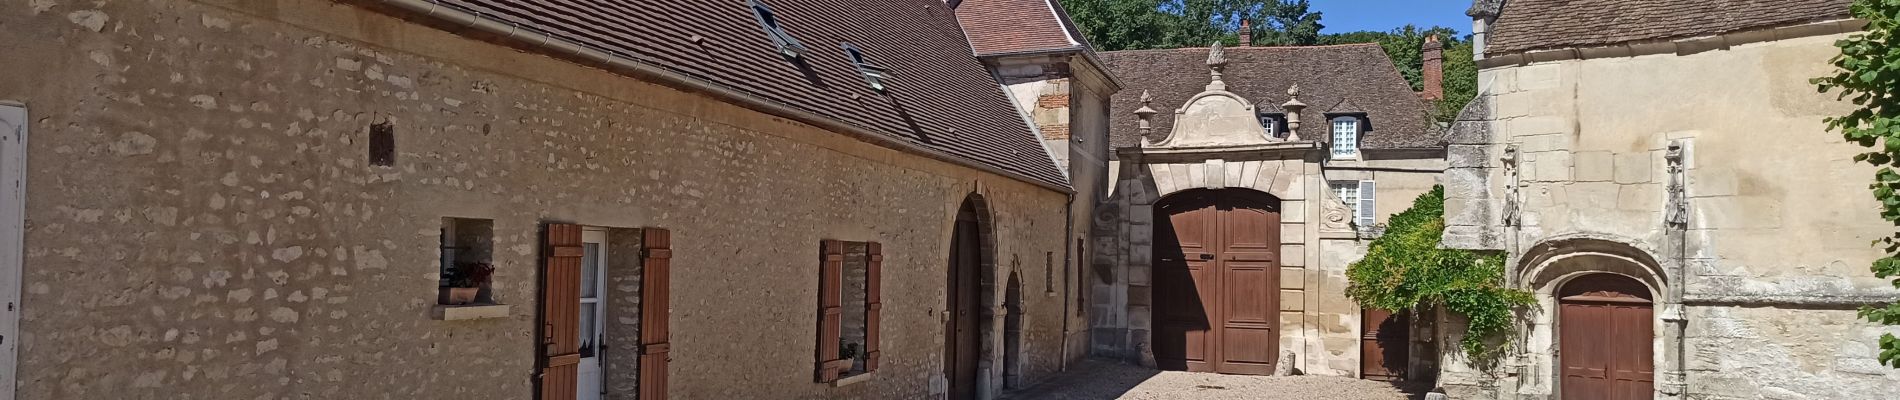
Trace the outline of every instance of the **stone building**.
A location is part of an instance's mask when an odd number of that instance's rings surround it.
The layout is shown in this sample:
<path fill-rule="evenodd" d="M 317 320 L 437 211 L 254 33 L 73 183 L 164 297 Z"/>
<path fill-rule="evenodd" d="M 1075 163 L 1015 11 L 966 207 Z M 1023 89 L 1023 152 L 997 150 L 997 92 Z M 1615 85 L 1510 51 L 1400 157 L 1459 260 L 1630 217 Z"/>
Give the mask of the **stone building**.
<path fill-rule="evenodd" d="M 0 6 L 0 127 L 0 303 L 0 399 L 544 398 L 971 398 L 1000 391 L 1006 373 L 1034 381 L 1063 366 L 1065 297 L 1022 294 L 1065 288 L 1069 182 L 1029 123 L 973 52 L 950 8 L 935 0 L 544 1 L 540 0 L 178 0 L 104 1 L 37 0 Z M 475 288 L 475 304 L 447 304 L 451 285 Z"/>
<path fill-rule="evenodd" d="M 1537 301 L 1507 342 L 1514 349 L 1492 370 L 1477 369 L 1450 353 L 1440 381 L 1457 398 L 1510 399 L 1754 399 L 1890 399 L 1900 392 L 1900 372 L 1875 362 L 1879 334 L 1896 331 L 1856 319 L 1855 308 L 1900 298 L 1887 281 L 1873 277 L 1867 266 L 1882 254 L 1869 241 L 1894 233 L 1867 190 L 1874 169 L 1851 159 L 1863 149 L 1826 130 L 1821 120 L 1853 109 L 1832 94 L 1818 93 L 1808 79 L 1830 74 L 1834 42 L 1856 32 L 1863 23 L 1848 19 L 1847 0 L 1730 1 L 1647 0 L 1480 0 L 1473 8 L 1481 93 L 1449 133 L 1445 247 L 1505 252 L 1507 285 L 1534 293 Z"/>
<path fill-rule="evenodd" d="M 1062 333 L 1065 345 L 1064 360 L 1088 353 L 1085 265 L 1090 265 L 1089 243 L 1094 211 L 1108 192 L 1108 168 L 1109 100 L 1122 87 L 1120 82 L 1110 74 L 1059 2 L 1052 0 L 965 0 L 951 2 L 977 56 L 985 63 L 1042 136 L 1057 164 L 1067 170 L 1075 194 L 1069 199 L 1068 244 L 1056 270 L 1043 270 L 1044 276 L 1060 278 L 1060 285 L 1042 287 L 1042 297 L 1059 297 L 1066 305 Z M 1019 376 L 1005 373 L 1005 386 L 1016 387 L 1022 382 Z"/>
<path fill-rule="evenodd" d="M 1110 196 L 1095 216 L 1097 235 L 1090 294 L 1093 352 L 1162 368 L 1249 374 L 1300 372 L 1307 374 L 1396 379 L 1409 374 L 1407 329 L 1401 319 L 1364 311 L 1344 295 L 1346 266 L 1361 257 L 1381 223 L 1435 185 L 1443 167 L 1443 143 L 1427 114 L 1430 91 L 1415 93 L 1377 44 L 1343 46 L 1202 48 L 1105 52 L 1100 56 L 1127 87 L 1114 99 Z"/>

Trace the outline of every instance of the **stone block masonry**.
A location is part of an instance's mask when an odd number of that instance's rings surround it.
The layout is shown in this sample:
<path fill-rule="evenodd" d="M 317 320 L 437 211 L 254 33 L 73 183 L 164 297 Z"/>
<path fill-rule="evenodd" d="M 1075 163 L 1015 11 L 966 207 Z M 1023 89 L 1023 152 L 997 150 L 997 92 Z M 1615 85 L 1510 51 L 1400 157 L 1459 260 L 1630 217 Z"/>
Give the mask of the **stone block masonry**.
<path fill-rule="evenodd" d="M 31 144 L 18 397 L 23 399 L 532 398 L 540 224 L 555 221 L 619 228 L 664 227 L 673 231 L 671 394 L 676 398 L 926 398 L 942 366 L 941 314 L 949 228 L 960 201 L 975 190 L 993 215 L 996 259 L 1038 260 L 1062 252 L 1065 194 L 862 141 L 613 73 L 466 38 L 347 4 L 326 1 L 170 0 L 94 2 L 35 0 L 0 8 L 0 30 L 10 46 L 0 65 L 0 99 L 22 101 L 36 111 Z M 812 383 L 819 240 L 879 241 L 884 245 L 882 367 L 869 381 L 841 388 Z M 515 306 L 507 319 L 432 321 L 437 281 L 438 230 L 444 217 L 492 219 L 496 299 Z M 1024 327 L 1025 381 L 1058 369 L 1061 299 L 1027 296 Z M 369 166 L 367 132 L 372 123 L 394 127 L 394 166 Z M 610 273 L 611 296 L 637 296 L 638 279 Z M 634 349 L 615 345 L 609 352 L 609 388 L 629 389 L 611 360 Z M 1049 287 L 1042 274 L 1023 273 L 1024 287 Z M 639 326 L 637 316 L 608 316 L 609 326 Z"/>

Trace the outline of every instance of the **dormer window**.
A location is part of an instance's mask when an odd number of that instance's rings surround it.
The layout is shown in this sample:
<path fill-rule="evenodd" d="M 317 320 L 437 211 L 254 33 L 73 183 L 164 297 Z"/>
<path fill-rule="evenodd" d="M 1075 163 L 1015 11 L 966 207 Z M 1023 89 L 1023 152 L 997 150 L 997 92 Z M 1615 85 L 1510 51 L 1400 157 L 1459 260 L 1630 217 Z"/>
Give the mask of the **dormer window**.
<path fill-rule="evenodd" d="M 862 51 L 850 43 L 842 43 L 841 46 L 860 75 L 871 89 L 881 92 L 887 91 L 883 82 L 888 76 L 888 69 L 874 64 L 868 61 Z"/>
<path fill-rule="evenodd" d="M 758 0 L 748 0 L 748 4 L 751 8 L 757 21 L 777 48 L 781 55 L 789 59 L 796 59 L 802 57 L 806 50 L 804 46 L 783 28 L 770 7 Z"/>
<path fill-rule="evenodd" d="M 1283 119 L 1281 114 L 1271 114 L 1263 113 L 1258 115 L 1259 121 L 1265 132 L 1267 137 L 1276 138 L 1281 138 L 1285 134 L 1281 128 Z"/>
<path fill-rule="evenodd" d="M 1331 151 L 1333 159 L 1354 159 L 1359 157 L 1359 140 L 1362 135 L 1363 121 L 1358 116 L 1341 116 L 1332 118 Z"/>

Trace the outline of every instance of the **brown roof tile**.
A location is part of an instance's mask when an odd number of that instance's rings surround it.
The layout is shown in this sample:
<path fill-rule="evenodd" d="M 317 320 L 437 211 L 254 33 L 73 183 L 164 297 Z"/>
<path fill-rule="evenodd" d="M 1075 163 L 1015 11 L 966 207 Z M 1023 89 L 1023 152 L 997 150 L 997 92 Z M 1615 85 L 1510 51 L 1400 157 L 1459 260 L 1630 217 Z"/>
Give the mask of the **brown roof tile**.
<path fill-rule="evenodd" d="M 1404 149 L 1443 148 L 1441 138 L 1429 120 L 1427 103 L 1414 92 L 1377 43 L 1348 45 L 1297 47 L 1231 47 L 1224 49 L 1228 63 L 1222 76 L 1230 91 L 1251 100 L 1261 109 L 1278 113 L 1288 99 L 1286 89 L 1297 83 L 1301 89 L 1300 100 L 1309 105 L 1302 117 L 1302 134 L 1311 139 L 1314 132 L 1326 132 L 1326 112 L 1365 114 L 1371 129 L 1361 142 L 1367 149 Z M 1155 132 L 1166 132 L 1173 127 L 1173 111 L 1209 84 L 1206 47 L 1181 49 L 1123 51 L 1099 53 L 1112 72 L 1126 82 L 1123 90 L 1113 97 L 1111 139 L 1114 148 L 1139 146 L 1139 135 L 1134 111 L 1141 106 L 1139 99 L 1144 90 L 1153 96 L 1152 107 L 1159 111 L 1154 120 Z"/>
<path fill-rule="evenodd" d="M 956 8 L 956 16 L 969 36 L 971 45 L 979 56 L 1059 49 L 1086 48 L 1086 42 L 1076 29 L 1063 8 L 1054 0 L 964 0 Z"/>
<path fill-rule="evenodd" d="M 1757 28 L 1847 18 L 1849 0 L 1503 0 L 1500 8 L 1496 7 L 1497 0 L 1478 0 L 1473 7 L 1474 13 L 1495 9 L 1498 14 L 1485 49 L 1486 55 L 1498 55 L 1545 49 L 1599 46 L 1630 42 L 1676 39 L 1733 32 Z"/>
<path fill-rule="evenodd" d="M 1068 187 L 1064 176 L 1020 114 L 976 57 L 950 9 L 938 0 L 766 0 L 783 27 L 809 49 L 800 63 L 782 58 L 743 0 L 438 0 L 443 4 L 471 11 L 588 46 L 623 55 L 691 77 L 873 131 L 1055 186 Z M 867 87 L 839 45 L 846 41 L 861 49 L 870 62 L 890 69 L 888 97 Z"/>

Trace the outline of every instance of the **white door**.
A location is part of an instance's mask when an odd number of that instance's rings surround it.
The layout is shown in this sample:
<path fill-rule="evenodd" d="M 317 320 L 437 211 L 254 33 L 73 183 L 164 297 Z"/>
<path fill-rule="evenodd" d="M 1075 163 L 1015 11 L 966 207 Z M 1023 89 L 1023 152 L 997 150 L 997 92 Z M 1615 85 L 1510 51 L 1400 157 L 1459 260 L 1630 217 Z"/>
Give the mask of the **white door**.
<path fill-rule="evenodd" d="M 606 233 L 604 229 L 589 227 L 583 231 L 583 254 L 581 270 L 579 338 L 581 359 L 578 368 L 578 400 L 597 400 L 602 397 L 604 385 L 601 345 L 603 337 L 602 324 L 604 313 L 600 298 L 605 292 L 604 288 L 606 264 Z"/>
<path fill-rule="evenodd" d="M 20 313 L 20 293 L 23 256 L 23 227 L 25 179 L 24 170 L 27 128 L 26 108 L 17 104 L 0 101 L 0 400 L 11 400 L 15 398 L 16 368 L 16 354 L 18 338 L 18 321 Z"/>

